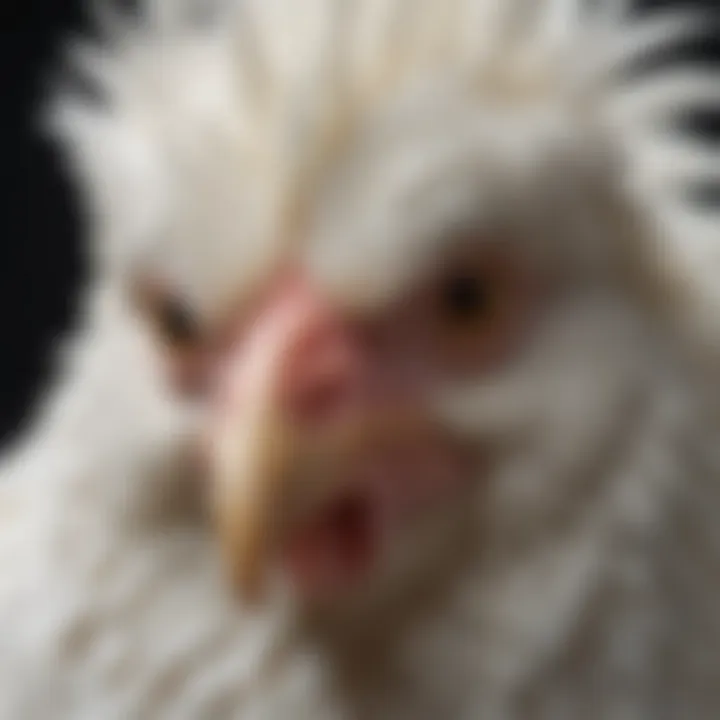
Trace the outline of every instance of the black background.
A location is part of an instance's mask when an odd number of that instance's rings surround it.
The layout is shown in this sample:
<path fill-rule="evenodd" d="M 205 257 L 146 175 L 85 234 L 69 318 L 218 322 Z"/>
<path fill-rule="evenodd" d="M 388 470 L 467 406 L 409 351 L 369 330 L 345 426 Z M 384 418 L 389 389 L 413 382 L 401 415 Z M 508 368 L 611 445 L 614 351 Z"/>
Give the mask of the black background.
<path fill-rule="evenodd" d="M 78 0 L 4 0 L 0 5 L 0 202 L 0 424 L 0 443 L 18 430 L 42 382 L 51 369 L 53 340 L 69 326 L 74 312 L 78 286 L 86 274 L 74 190 L 68 183 L 52 147 L 43 141 L 37 127 L 40 104 L 61 62 L 63 41 L 71 33 L 88 29 L 87 14 L 81 11 L 83 4 Z M 673 62 L 701 62 L 712 56 L 720 59 L 720 43 L 716 40 L 685 48 L 674 54 Z M 717 117 L 707 113 L 694 123 L 705 133 L 719 137 Z M 644 1 L 641 8 L 680 5 L 680 1 Z M 691 5 L 702 5 L 720 12 L 720 0 L 695 0 Z"/>

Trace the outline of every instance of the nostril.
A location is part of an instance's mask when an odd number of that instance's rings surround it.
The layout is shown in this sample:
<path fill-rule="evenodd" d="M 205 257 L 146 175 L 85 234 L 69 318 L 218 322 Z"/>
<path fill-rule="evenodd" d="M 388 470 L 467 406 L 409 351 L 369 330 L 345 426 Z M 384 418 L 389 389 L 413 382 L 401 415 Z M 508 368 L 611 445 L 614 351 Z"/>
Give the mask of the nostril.
<path fill-rule="evenodd" d="M 293 402 L 293 411 L 297 419 L 304 422 L 319 423 L 330 422 L 338 418 L 349 405 L 350 395 L 348 384 L 343 377 L 336 375 L 326 375 L 304 383 L 304 386 L 297 388 Z"/>
<path fill-rule="evenodd" d="M 336 420 L 349 409 L 357 395 L 358 379 L 357 367 L 348 348 L 336 347 L 328 348 L 325 353 L 309 357 L 304 365 L 296 366 L 293 376 L 289 378 L 289 399 L 290 411 L 296 419 L 305 422 L 322 424 Z"/>

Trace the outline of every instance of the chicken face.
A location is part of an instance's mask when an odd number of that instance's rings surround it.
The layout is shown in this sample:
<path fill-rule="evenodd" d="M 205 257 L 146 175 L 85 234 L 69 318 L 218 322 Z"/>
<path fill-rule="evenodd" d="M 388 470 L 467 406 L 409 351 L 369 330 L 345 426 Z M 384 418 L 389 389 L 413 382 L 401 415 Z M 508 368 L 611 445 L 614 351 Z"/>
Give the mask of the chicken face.
<path fill-rule="evenodd" d="M 605 233 L 599 227 L 589 234 L 566 217 L 541 225 L 532 211 L 553 215 L 552 194 L 561 196 L 574 183 L 587 182 L 581 171 L 544 194 L 541 181 L 548 163 L 568 150 L 552 148 L 551 137 L 537 136 L 521 167 L 514 168 L 505 148 L 490 151 L 503 136 L 498 128 L 477 130 L 478 112 L 473 108 L 468 116 L 419 127 L 408 114 L 390 116 L 409 130 L 402 143 L 395 137 L 375 154 L 375 168 L 357 138 L 334 159 L 335 189 L 306 206 L 305 230 L 249 283 L 237 265 L 236 283 L 215 297 L 234 298 L 201 315 L 201 303 L 181 291 L 195 280 L 191 274 L 141 286 L 142 309 L 158 339 L 164 364 L 176 393 L 202 399 L 209 411 L 203 442 L 204 471 L 229 569 L 238 587 L 249 597 L 259 592 L 269 568 L 280 566 L 305 598 L 333 600 L 388 574 L 396 580 L 424 567 L 421 538 L 460 542 L 466 506 L 492 490 L 510 457 L 526 457 L 538 439 L 518 440 L 499 411 L 479 400 L 469 429 L 453 416 L 458 396 L 490 390 L 498 394 L 500 406 L 526 386 L 528 407 L 516 410 L 536 432 L 561 398 L 553 395 L 533 409 L 531 399 L 552 374 L 595 367 L 599 361 L 592 346 L 614 326 L 595 317 L 622 301 L 605 285 L 613 249 L 595 250 L 605 262 L 586 262 Z M 554 335 L 572 321 L 588 335 L 572 355 L 554 356 Z M 574 345 L 581 337 L 573 326 L 563 331 Z M 395 229 L 392 236 L 378 237 L 381 225 Z M 488 168 L 495 168 L 493 189 L 487 187 Z M 382 137 L 387 125 L 364 130 Z M 233 277 L 226 267 L 217 268 L 217 277 Z M 514 203 L 528 210 L 513 218 Z M 425 105 L 420 117 L 432 117 L 432 108 Z M 407 167 L 425 157 L 426 167 Z M 406 207 L 417 207 L 412 217 L 405 217 Z M 493 419 L 484 429 L 481 414 Z"/>
<path fill-rule="evenodd" d="M 203 361 L 180 373 L 186 377 L 204 373 L 200 385 L 210 389 L 214 415 L 208 439 L 208 469 L 214 483 L 215 505 L 229 560 L 241 586 L 250 591 L 272 550 L 279 551 L 304 594 L 333 593 L 364 578 L 406 527 L 455 499 L 477 475 L 478 448 L 447 431 L 432 411 L 432 399 L 444 384 L 486 373 L 505 358 L 526 330 L 530 305 L 531 279 L 521 257 L 510 250 L 487 247 L 476 241 L 476 247 L 426 279 L 407 296 L 370 314 L 345 311 L 297 269 L 274 278 L 243 318 L 223 331 Z M 174 310 L 164 320 L 169 340 L 185 340 L 191 321 Z M 170 348 L 169 363 L 189 363 Z"/>
<path fill-rule="evenodd" d="M 109 79 L 117 96 L 117 117 L 83 127 L 82 147 L 106 242 L 111 250 L 108 285 L 129 291 L 157 340 L 158 356 L 177 397 L 199 399 L 208 413 L 201 439 L 204 477 L 231 575 L 247 597 L 261 590 L 266 572 L 280 566 L 305 598 L 334 598 L 377 581 L 403 587 L 468 549 L 476 561 L 480 549 L 491 558 L 534 543 L 577 509 L 574 500 L 608 471 L 596 457 L 620 443 L 660 358 L 640 278 L 627 270 L 627 255 L 643 255 L 644 228 L 626 221 L 623 156 L 599 97 L 580 91 L 551 35 L 526 46 L 514 19 L 533 16 L 521 2 L 493 25 L 491 3 L 451 3 L 456 12 L 426 4 L 406 24 L 396 22 L 405 5 L 389 0 L 357 4 L 357 24 L 337 15 L 341 4 L 318 0 L 301 19 L 290 52 L 275 41 L 294 11 L 280 0 L 273 3 L 238 3 L 239 21 L 183 34 L 170 24 L 172 42 L 138 43 L 122 55 L 122 73 Z M 489 47 L 466 31 L 488 13 Z M 506 48 L 501 63 L 491 49 Z M 656 271 L 646 254 L 643 270 Z"/>
<path fill-rule="evenodd" d="M 214 410 L 208 439 L 207 470 L 217 483 L 216 504 L 231 561 L 243 586 L 251 584 L 270 548 L 269 527 L 282 518 L 286 560 L 306 592 L 362 576 L 379 551 L 380 538 L 418 507 L 440 500 L 468 475 L 464 450 L 433 421 L 427 406 L 431 391 L 442 378 L 473 367 L 503 349 L 520 309 L 522 287 L 511 287 L 516 280 L 494 257 L 450 270 L 439 280 L 428 280 L 417 297 L 403 298 L 393 308 L 370 314 L 345 313 L 297 268 L 273 278 L 251 306 L 209 337 L 202 337 L 190 310 L 176 298 L 159 296 L 148 307 L 164 342 L 165 361 L 177 392 L 203 391 Z"/>

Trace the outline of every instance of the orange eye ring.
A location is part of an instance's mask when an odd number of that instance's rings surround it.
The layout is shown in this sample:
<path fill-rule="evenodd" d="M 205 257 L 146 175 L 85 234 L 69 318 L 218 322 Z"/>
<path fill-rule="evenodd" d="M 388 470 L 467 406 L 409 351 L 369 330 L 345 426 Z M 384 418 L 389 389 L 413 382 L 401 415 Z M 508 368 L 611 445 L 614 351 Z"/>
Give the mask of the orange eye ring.
<path fill-rule="evenodd" d="M 492 315 L 494 307 L 494 295 L 493 290 L 485 277 L 467 271 L 461 270 L 456 273 L 448 276 L 443 282 L 439 291 L 439 310 L 448 323 L 460 328 L 477 323 L 478 319 Z"/>
<path fill-rule="evenodd" d="M 512 350 L 514 343 L 524 335 L 532 308 L 534 293 L 534 274 L 516 248 L 497 246 L 484 246 L 457 258 L 446 267 L 432 286 L 427 323 L 427 343 L 438 364 L 449 372 L 473 372 L 501 360 Z"/>
<path fill-rule="evenodd" d="M 165 346 L 174 351 L 186 351 L 194 349 L 201 344 L 203 333 L 199 319 L 191 305 L 178 293 L 169 288 L 163 283 L 145 279 L 135 281 L 132 291 L 133 302 L 143 319 L 148 322 L 157 339 Z"/>
<path fill-rule="evenodd" d="M 198 396 L 204 393 L 207 387 L 206 362 L 206 333 L 197 315 L 191 305 L 178 293 L 173 291 L 164 283 L 145 278 L 140 281 L 136 279 L 131 291 L 131 301 L 141 320 L 147 327 L 158 350 L 160 359 L 170 386 L 184 397 Z"/>
<path fill-rule="evenodd" d="M 201 334 L 199 323 L 190 306 L 179 297 L 170 295 L 160 302 L 155 312 L 155 320 L 160 336 L 169 346 L 177 348 L 186 348 L 198 344 Z"/>

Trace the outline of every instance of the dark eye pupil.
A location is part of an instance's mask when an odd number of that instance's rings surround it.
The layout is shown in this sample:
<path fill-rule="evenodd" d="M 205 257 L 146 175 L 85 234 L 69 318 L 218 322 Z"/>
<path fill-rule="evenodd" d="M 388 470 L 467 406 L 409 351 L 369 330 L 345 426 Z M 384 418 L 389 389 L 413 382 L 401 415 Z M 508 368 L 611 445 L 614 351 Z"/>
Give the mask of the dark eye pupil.
<path fill-rule="evenodd" d="M 471 275 L 464 275 L 460 274 L 450 278 L 443 289 L 442 301 L 444 314 L 451 320 L 457 322 L 465 322 L 475 320 L 487 311 L 490 303 L 489 289 L 482 279 Z"/>
<path fill-rule="evenodd" d="M 166 340 L 174 344 L 186 344 L 196 341 L 198 334 L 198 329 L 197 324 L 192 312 L 184 303 L 177 299 L 169 299 L 162 309 L 160 320 L 161 324 L 161 328 Z"/>

